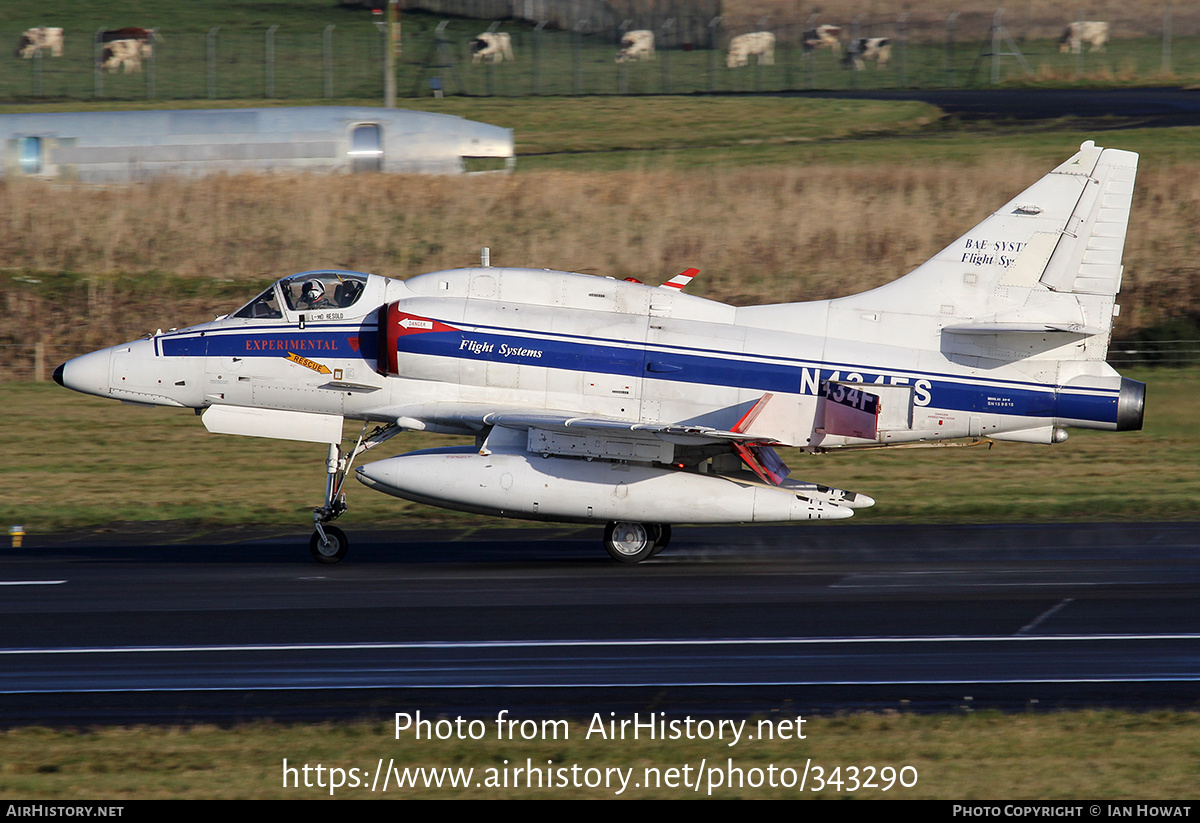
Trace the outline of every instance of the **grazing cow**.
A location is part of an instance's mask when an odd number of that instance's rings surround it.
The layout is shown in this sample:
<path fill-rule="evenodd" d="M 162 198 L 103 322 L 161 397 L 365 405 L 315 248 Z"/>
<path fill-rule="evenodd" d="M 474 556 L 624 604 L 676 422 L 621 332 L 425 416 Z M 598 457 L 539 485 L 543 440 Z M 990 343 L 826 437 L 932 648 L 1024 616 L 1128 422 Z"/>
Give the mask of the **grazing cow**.
<path fill-rule="evenodd" d="M 812 29 L 806 30 L 803 34 L 803 48 L 806 53 L 823 48 L 829 48 L 836 54 L 840 54 L 841 48 L 840 36 L 842 31 L 840 27 L 826 24 L 822 24 Z"/>
<path fill-rule="evenodd" d="M 1059 40 L 1060 52 L 1065 53 L 1069 51 L 1077 54 L 1081 52 L 1083 43 L 1089 43 L 1089 52 L 1103 51 L 1109 36 L 1109 23 L 1100 21 L 1076 21 L 1067 25 Z"/>
<path fill-rule="evenodd" d="M 511 61 L 515 60 L 511 44 L 511 35 L 503 32 L 484 32 L 471 41 L 471 49 L 474 54 L 472 62 L 477 63 L 482 61 L 490 63 L 499 63 L 505 60 Z"/>
<path fill-rule="evenodd" d="M 153 57 L 153 41 L 161 39 L 156 30 L 137 27 L 127 27 L 119 29 L 102 31 L 97 35 L 97 42 L 105 44 L 100 57 L 101 68 L 111 72 L 116 71 L 119 66 L 124 73 L 141 71 L 143 61 Z"/>
<path fill-rule="evenodd" d="M 649 30 L 633 30 L 626 33 L 621 40 L 621 48 L 616 59 L 617 63 L 652 59 L 655 55 L 654 38 L 653 32 Z"/>
<path fill-rule="evenodd" d="M 753 55 L 757 55 L 759 65 L 774 65 L 774 56 L 776 37 L 772 32 L 760 31 L 736 36 L 731 40 L 727 57 L 727 68 L 732 69 L 748 65 L 749 57 Z"/>
<path fill-rule="evenodd" d="M 18 58 L 30 59 L 41 50 L 49 50 L 52 57 L 61 57 L 63 52 L 63 29 L 56 27 L 39 27 L 26 30 L 19 41 L 15 54 Z"/>
<path fill-rule="evenodd" d="M 875 60 L 879 68 L 886 66 L 890 59 L 891 44 L 889 38 L 859 38 L 850 41 L 842 63 L 847 66 L 852 66 L 857 70 L 864 70 L 866 60 Z"/>
<path fill-rule="evenodd" d="M 115 40 L 107 43 L 102 51 L 101 60 L 101 67 L 110 72 L 115 72 L 119 66 L 124 73 L 135 72 L 140 72 L 142 68 L 142 61 L 151 58 L 153 53 L 152 46 L 148 43 L 137 40 Z"/>
<path fill-rule="evenodd" d="M 159 41 L 163 40 L 156 29 L 147 29 L 139 27 L 126 27 L 118 29 L 101 31 L 97 37 L 97 42 L 106 43 L 119 40 L 136 40 L 148 43 L 153 40 Z"/>

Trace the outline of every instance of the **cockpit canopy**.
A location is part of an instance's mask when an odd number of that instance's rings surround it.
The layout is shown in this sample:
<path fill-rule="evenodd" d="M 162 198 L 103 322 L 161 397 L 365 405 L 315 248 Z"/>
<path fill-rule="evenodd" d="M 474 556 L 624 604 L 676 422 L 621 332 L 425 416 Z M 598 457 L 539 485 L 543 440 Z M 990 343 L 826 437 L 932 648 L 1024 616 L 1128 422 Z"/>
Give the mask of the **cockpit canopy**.
<path fill-rule="evenodd" d="M 234 314 L 235 318 L 274 319 L 283 317 L 282 304 L 291 312 L 311 311 L 315 312 L 347 309 L 355 305 L 363 294 L 367 278 L 363 274 L 335 271 L 317 271 L 295 274 L 278 281 Z"/>

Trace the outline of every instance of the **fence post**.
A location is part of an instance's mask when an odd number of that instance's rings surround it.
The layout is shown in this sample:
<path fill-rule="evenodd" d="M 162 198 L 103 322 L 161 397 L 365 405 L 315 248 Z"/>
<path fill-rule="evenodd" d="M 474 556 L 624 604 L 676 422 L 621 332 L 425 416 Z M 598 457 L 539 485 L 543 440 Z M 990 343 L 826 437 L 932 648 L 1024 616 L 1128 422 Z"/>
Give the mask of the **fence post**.
<path fill-rule="evenodd" d="M 103 82 L 102 56 L 104 47 L 101 38 L 106 29 L 98 28 L 94 36 L 93 48 L 94 54 L 94 97 L 104 97 Z"/>
<path fill-rule="evenodd" d="M 1004 9 L 1000 8 L 995 11 L 991 28 L 991 40 L 992 64 L 991 81 L 993 85 L 998 84 L 1000 79 L 1000 36 L 1001 26 L 1000 22 Z"/>
<path fill-rule="evenodd" d="M 960 12 L 956 11 L 950 14 L 946 20 L 946 43 L 945 66 L 947 81 L 947 85 L 951 87 L 955 86 L 956 82 L 954 63 L 954 57 L 955 47 L 954 43 L 956 20 Z"/>
<path fill-rule="evenodd" d="M 582 32 L 587 23 L 586 19 L 579 19 L 574 27 L 572 32 L 573 50 L 574 93 L 581 96 L 583 92 L 582 73 Z"/>
<path fill-rule="evenodd" d="M 859 67 L 865 61 L 857 60 L 852 60 L 850 66 L 851 88 L 857 91 L 859 82 Z M 852 24 L 851 45 L 854 45 L 862 36 L 862 26 L 861 24 L 862 18 L 861 14 L 854 18 Z"/>
<path fill-rule="evenodd" d="M 44 374 L 45 366 L 45 348 L 43 340 L 35 343 L 34 352 L 34 382 L 44 382 L 45 378 Z"/>
<path fill-rule="evenodd" d="M 710 31 L 709 68 L 708 66 L 709 80 L 709 92 L 716 92 L 717 56 L 721 38 L 720 31 L 722 16 L 718 15 L 710 20 L 708 24 Z"/>
<path fill-rule="evenodd" d="M 216 57 L 217 35 L 219 31 L 219 27 L 214 27 L 209 30 L 206 38 L 207 44 L 207 75 L 208 95 L 210 99 L 216 99 Z"/>
<path fill-rule="evenodd" d="M 541 95 L 542 91 L 541 76 L 541 55 L 543 31 L 548 21 L 542 19 L 534 29 L 533 37 L 532 93 L 535 95 Z"/>
<path fill-rule="evenodd" d="M 1163 28 L 1162 71 L 1163 75 L 1171 73 L 1171 44 L 1172 34 L 1171 30 L 1172 18 L 1172 8 L 1170 2 L 1164 7 Z"/>
<path fill-rule="evenodd" d="M 323 58 L 324 80 L 324 95 L 327 99 L 333 97 L 333 64 L 332 41 L 333 30 L 337 27 L 333 24 L 324 27 L 323 36 Z"/>
<path fill-rule="evenodd" d="M 909 14 L 906 12 L 901 14 L 896 23 L 897 37 L 899 48 L 898 72 L 897 76 L 898 82 L 898 86 L 902 88 L 906 87 L 907 40 L 906 33 L 906 25 Z"/>
<path fill-rule="evenodd" d="M 399 0 L 389 0 L 387 10 L 386 30 L 383 42 L 384 52 L 383 59 L 385 108 L 394 109 L 396 105 L 396 58 L 401 45 L 401 32 L 399 18 Z"/>
<path fill-rule="evenodd" d="M 659 38 L 664 47 L 659 53 L 661 69 L 661 86 L 663 94 L 670 94 L 670 51 L 666 48 L 668 36 L 668 32 L 674 28 L 676 22 L 674 18 L 665 19 L 660 28 Z"/>
<path fill-rule="evenodd" d="M 151 37 L 150 48 L 148 54 L 146 70 L 147 99 L 153 99 L 156 97 L 156 63 L 157 47 L 153 41 L 156 36 L 157 29 L 154 29 Z"/>
<path fill-rule="evenodd" d="M 1082 76 L 1084 67 L 1084 50 L 1082 46 L 1076 51 L 1075 60 L 1075 68 L 1077 76 Z M 1076 21 L 1083 21 L 1088 19 L 1081 10 L 1077 10 L 1072 19 Z"/>
<path fill-rule="evenodd" d="M 275 46 L 274 37 L 279 25 L 275 24 L 269 27 L 265 35 L 264 48 L 265 52 L 264 67 L 264 96 L 268 98 L 274 97 L 275 89 L 274 85 L 275 73 Z"/>

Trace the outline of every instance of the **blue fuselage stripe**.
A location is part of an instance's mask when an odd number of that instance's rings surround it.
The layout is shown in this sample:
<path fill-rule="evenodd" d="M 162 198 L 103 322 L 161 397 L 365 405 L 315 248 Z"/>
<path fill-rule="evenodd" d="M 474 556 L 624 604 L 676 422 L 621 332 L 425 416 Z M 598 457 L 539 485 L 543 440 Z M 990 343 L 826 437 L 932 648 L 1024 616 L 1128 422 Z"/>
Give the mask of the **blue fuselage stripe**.
<path fill-rule="evenodd" d="M 1117 414 L 1116 390 L 1063 391 L 1012 381 L 977 382 L 935 374 L 914 378 L 911 370 L 883 370 L 745 353 L 721 356 L 716 352 L 674 346 L 654 348 L 578 336 L 561 335 L 537 337 L 481 329 L 415 333 L 398 336 L 398 355 L 420 355 L 531 366 L 563 370 L 784 393 L 817 394 L 821 380 L 860 378 L 868 390 L 871 384 L 913 385 L 917 405 L 962 412 L 1115 423 Z M 290 352 L 307 357 L 374 360 L 377 332 L 373 327 L 314 326 L 301 330 L 289 326 L 286 330 L 268 327 L 161 336 L 161 351 L 164 356 L 257 357 L 285 356 Z"/>

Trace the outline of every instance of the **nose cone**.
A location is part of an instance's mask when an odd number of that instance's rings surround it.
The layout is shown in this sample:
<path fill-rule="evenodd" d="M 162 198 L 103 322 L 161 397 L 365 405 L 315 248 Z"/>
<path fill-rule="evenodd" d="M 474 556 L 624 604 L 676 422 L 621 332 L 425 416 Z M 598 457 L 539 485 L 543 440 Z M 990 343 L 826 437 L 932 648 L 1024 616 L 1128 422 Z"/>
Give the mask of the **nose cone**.
<path fill-rule="evenodd" d="M 79 392 L 105 397 L 109 396 L 111 349 L 103 349 L 70 360 L 58 367 L 53 374 L 53 379 L 60 385 Z"/>

